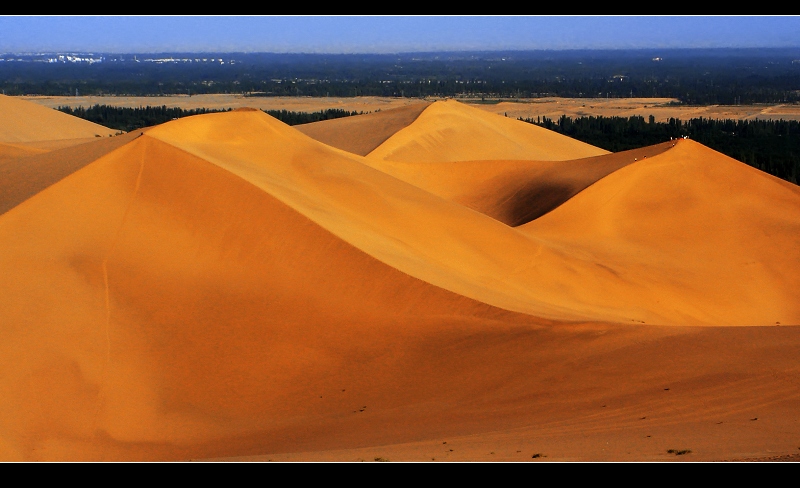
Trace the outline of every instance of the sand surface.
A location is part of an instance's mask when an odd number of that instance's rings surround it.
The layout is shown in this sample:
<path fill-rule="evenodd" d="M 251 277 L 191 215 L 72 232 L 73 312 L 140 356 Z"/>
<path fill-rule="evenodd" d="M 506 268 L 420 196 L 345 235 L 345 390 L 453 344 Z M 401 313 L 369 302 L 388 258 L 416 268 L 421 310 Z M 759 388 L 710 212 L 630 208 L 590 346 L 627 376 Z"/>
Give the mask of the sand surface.
<path fill-rule="evenodd" d="M 610 461 L 712 461 L 792 458 L 800 445 L 800 189 L 690 140 L 666 141 L 652 147 L 612 154 L 503 115 L 451 100 L 326 121 L 300 131 L 254 109 L 188 117 L 130 134 L 34 149 L 11 142 L 0 148 L 2 179 L 0 228 L 0 372 L 0 460 L 7 461 Z M 48 118 L 34 102 L 14 100 L 14 111 L 29 104 L 31 123 L 0 121 L 0 135 L 45 122 L 40 133 L 26 129 L 26 143 L 57 140 L 51 134 L 71 131 L 76 118 Z"/>

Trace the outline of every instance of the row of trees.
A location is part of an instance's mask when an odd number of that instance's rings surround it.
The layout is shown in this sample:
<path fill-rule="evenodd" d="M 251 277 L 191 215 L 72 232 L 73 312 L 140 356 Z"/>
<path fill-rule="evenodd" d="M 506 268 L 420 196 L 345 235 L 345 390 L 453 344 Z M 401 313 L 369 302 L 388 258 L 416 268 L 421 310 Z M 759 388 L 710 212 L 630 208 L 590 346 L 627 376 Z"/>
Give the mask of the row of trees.
<path fill-rule="evenodd" d="M 188 116 L 210 113 L 230 111 L 232 109 L 209 109 L 205 108 L 191 109 L 162 106 L 150 106 L 134 108 L 126 107 L 118 107 L 96 104 L 88 108 L 63 106 L 58 107 L 59 111 L 114 129 L 127 132 L 142 128 L 157 125 L 172 120 Z M 294 125 L 361 114 L 364 112 L 347 111 L 340 109 L 327 109 L 316 112 L 295 112 L 284 110 L 265 110 L 266 113 L 289 125 Z"/>
<path fill-rule="evenodd" d="M 175 119 L 187 116 L 225 111 L 230 109 L 222 110 L 201 108 L 186 110 L 164 106 L 150 106 L 133 108 L 129 107 L 117 107 L 97 104 L 86 108 L 81 106 L 73 108 L 68 106 L 59 106 L 56 110 L 114 129 L 127 132 L 146 127 L 157 125 Z"/>
<path fill-rule="evenodd" d="M 520 119 L 602 148 L 614 152 L 622 151 L 659 143 L 670 139 L 685 136 L 724 154 L 773 175 L 796 184 L 800 178 L 800 122 L 781 120 L 719 120 L 699 117 L 684 121 L 672 117 L 666 122 L 656 122 L 651 115 L 646 122 L 642 116 L 618 117 L 588 116 L 574 119 L 562 115 L 557 121 L 544 117 Z"/>
<path fill-rule="evenodd" d="M 341 109 L 327 109 L 316 112 L 298 112 L 283 110 L 265 110 L 266 113 L 289 125 L 296 125 L 356 115 L 364 114 L 364 112 L 348 111 Z"/>
<path fill-rule="evenodd" d="M 315 81 L 297 80 L 216 82 L 210 85 L 194 82 L 160 82 L 140 80 L 133 81 L 103 82 L 86 81 L 37 83 L 33 82 L 0 82 L 4 95 L 76 96 L 105 95 L 143 96 L 190 95 L 218 93 L 271 97 L 285 96 L 336 97 L 374 96 L 412 98 L 437 97 L 539 98 L 546 97 L 589 98 L 674 98 L 687 105 L 733 105 L 767 103 L 800 103 L 800 75 L 781 79 L 753 78 L 745 84 L 733 79 L 719 80 L 688 80 L 602 79 L 598 78 L 578 79 L 535 79 L 516 81 L 475 81 L 465 82 L 454 79 L 418 79 L 407 81 L 356 80 L 352 81 Z"/>

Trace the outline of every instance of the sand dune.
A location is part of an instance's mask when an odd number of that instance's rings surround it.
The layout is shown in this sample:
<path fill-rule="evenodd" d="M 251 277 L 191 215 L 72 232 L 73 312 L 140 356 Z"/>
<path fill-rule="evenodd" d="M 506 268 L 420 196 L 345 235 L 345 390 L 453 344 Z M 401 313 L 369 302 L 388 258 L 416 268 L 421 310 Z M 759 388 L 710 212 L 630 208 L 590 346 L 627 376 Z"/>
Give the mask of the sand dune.
<path fill-rule="evenodd" d="M 499 159 L 552 160 L 567 160 L 606 154 L 607 151 L 525 122 L 500 116 L 453 100 L 435 102 L 425 109 L 411 125 L 399 131 L 367 155 L 369 159 L 395 161 L 412 161 L 435 162 Z"/>
<path fill-rule="evenodd" d="M 0 95 L 0 112 L 2 116 L 0 120 L 0 142 L 9 143 L 24 143 L 36 141 L 46 141 L 113 136 L 116 131 L 105 127 L 26 100 L 22 100 L 14 97 Z"/>
<path fill-rule="evenodd" d="M 434 285 L 503 309 L 554 319 L 704 325 L 758 325 L 799 322 L 796 308 L 786 302 L 786 296 L 775 296 L 773 305 L 754 309 L 744 316 L 713 296 L 698 294 L 696 287 L 685 287 L 685 281 L 696 281 L 707 274 L 691 267 L 683 281 L 663 283 L 670 270 L 654 275 L 629 275 L 625 270 L 626 261 L 602 260 L 578 246 L 566 246 L 560 240 L 530 232 L 520 232 L 484 215 L 406 183 L 372 167 L 363 158 L 324 146 L 257 110 L 183 119 L 151 129 L 149 135 L 203 158 L 253 183 L 347 242 L 388 265 Z M 729 279 L 750 273 L 738 267 L 712 283 L 731 299 L 750 304 L 759 293 Z M 797 214 L 790 214 L 784 236 L 793 239 Z M 674 235 L 681 233 L 680 215 L 665 232 Z M 631 220 L 644 220 L 651 218 L 645 211 Z M 793 252 L 788 251 L 787 263 L 791 264 Z M 667 266 L 685 266 L 667 261 Z M 664 152 L 660 157 L 671 160 Z M 267 161 L 264 154 L 274 155 Z"/>
<path fill-rule="evenodd" d="M 9 391 L 21 380 L 29 384 L 28 392 L 3 405 L 3 438 L 18 438 L 20 452 L 52 459 L 91 456 L 125 457 L 129 448 L 137 456 L 165 456 L 220 437 L 230 438 L 297 422 L 292 419 L 324 414 L 331 402 L 305 404 L 298 399 L 332 395 L 341 384 L 357 391 L 372 362 L 393 358 L 395 341 L 410 341 L 430 327 L 490 327 L 511 314 L 431 286 L 372 259 L 243 180 L 146 135 L 91 164 L 5 214 L 2 219 L 4 286 L 3 390 Z M 51 422 L 61 422 L 62 435 L 51 437 Z M 110 437 L 107 446 L 91 443 L 94 435 Z M 349 397 L 341 394 L 333 402 L 341 411 Z M 219 445 L 198 452 L 219 453 Z M 364 362 L 353 370 L 346 365 Z M 343 378 L 331 372 L 345 370 Z"/>
<path fill-rule="evenodd" d="M 657 154 L 672 146 L 671 141 L 661 144 L 628 151 L 568 161 L 535 161 L 513 160 L 465 161 L 431 163 L 382 161 L 376 162 L 368 159 L 367 164 L 434 194 L 476 210 L 511 226 L 518 226 L 533 220 L 557 207 L 585 188 L 614 171 L 637 160 Z"/>
<path fill-rule="evenodd" d="M 363 158 L 322 145 L 259 111 L 239 112 L 208 117 L 191 117 L 150 129 L 149 135 L 213 163 L 241 177 L 269 193 L 339 237 L 379 260 L 410 275 L 459 294 L 505 309 L 553 319 L 582 320 L 589 318 L 608 320 L 640 319 L 639 304 L 630 301 L 639 292 L 611 274 L 596 275 L 597 265 L 567 251 L 557 249 L 538 239 L 532 239 L 493 219 L 433 195 L 364 164 Z M 659 323 L 671 323 L 679 319 L 672 310 L 653 307 L 644 320 Z M 591 283 L 573 283 L 576 269 L 593 277 Z M 545 285 L 555 279 L 560 289 Z M 495 251 L 501 246 L 506 250 L 501 255 Z"/>
<path fill-rule="evenodd" d="M 519 228 L 524 232 L 592 255 L 598 263 L 615 263 L 614 272 L 654 278 L 665 301 L 676 289 L 686 296 L 704 296 L 702 311 L 719 324 L 800 324 L 800 304 L 796 293 L 800 280 L 797 270 L 800 265 L 800 188 L 734 160 L 693 141 L 680 139 L 669 151 L 627 166 L 603 179 L 549 214 Z M 771 312 L 775 320 L 765 320 Z"/>
<path fill-rule="evenodd" d="M 290 127 L 256 109 L 186 117 L 144 131 L 39 154 L 8 156 L 0 227 L 0 361 L 0 460 L 372 460 L 383 456 L 393 460 L 719 460 L 793 453 L 797 443 L 800 313 L 797 296 L 800 255 L 800 190 L 687 139 L 613 155 L 537 127 L 447 101 L 430 104 L 421 114 L 406 108 L 301 128 Z M 667 450 L 692 450 L 678 459 Z"/>

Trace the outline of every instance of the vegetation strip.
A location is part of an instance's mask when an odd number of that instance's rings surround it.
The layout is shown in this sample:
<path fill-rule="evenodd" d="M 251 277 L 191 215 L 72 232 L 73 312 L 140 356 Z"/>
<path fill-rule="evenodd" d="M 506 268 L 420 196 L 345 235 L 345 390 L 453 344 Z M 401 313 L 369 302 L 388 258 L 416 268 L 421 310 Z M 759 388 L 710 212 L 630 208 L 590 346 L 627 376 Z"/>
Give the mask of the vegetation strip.
<path fill-rule="evenodd" d="M 96 104 L 88 108 L 80 107 L 59 106 L 57 110 L 104 126 L 109 128 L 128 132 L 146 127 L 153 126 L 183 117 L 209 113 L 226 112 L 233 109 L 212 109 L 202 108 L 185 110 L 180 108 L 163 106 L 150 106 L 134 108 L 128 107 L 118 107 Z M 328 109 L 315 112 L 296 112 L 284 110 L 265 110 L 266 113 L 289 125 L 296 125 L 361 114 L 365 112 L 348 111 L 341 109 Z"/>

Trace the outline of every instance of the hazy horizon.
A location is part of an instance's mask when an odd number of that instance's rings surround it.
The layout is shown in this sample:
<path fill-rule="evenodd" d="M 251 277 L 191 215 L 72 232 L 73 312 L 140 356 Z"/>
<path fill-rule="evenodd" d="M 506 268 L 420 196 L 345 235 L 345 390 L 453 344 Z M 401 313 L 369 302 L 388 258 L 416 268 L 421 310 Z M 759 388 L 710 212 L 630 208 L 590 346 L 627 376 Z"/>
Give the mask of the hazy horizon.
<path fill-rule="evenodd" d="M 336 54 L 386 54 L 406 52 L 459 51 L 683 48 L 753 48 L 800 47 L 800 16 L 0 16 L 0 52 L 15 53 L 54 52 L 152 53 L 163 52 L 250 52 Z"/>

